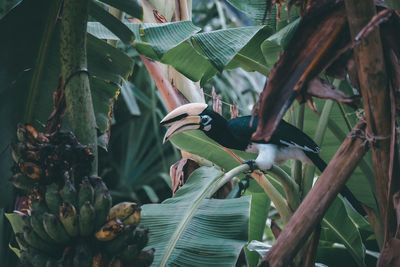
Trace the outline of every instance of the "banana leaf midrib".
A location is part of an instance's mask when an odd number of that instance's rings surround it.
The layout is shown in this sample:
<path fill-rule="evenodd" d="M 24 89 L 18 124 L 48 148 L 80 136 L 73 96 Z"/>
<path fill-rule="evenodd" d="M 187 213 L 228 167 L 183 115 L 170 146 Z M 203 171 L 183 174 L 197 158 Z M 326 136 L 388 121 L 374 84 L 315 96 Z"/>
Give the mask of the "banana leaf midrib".
<path fill-rule="evenodd" d="M 193 204 L 188 210 L 186 215 L 183 216 L 184 220 L 179 224 L 176 230 L 171 237 L 166 250 L 162 258 L 159 266 L 163 267 L 167 265 L 168 260 L 178 241 L 186 228 L 186 226 L 193 216 L 197 210 L 201 203 L 203 199 L 211 197 L 209 195 L 212 190 L 218 182 L 222 179 L 223 175 L 222 175 L 212 183 L 205 188 L 207 189 L 203 191 Z"/>

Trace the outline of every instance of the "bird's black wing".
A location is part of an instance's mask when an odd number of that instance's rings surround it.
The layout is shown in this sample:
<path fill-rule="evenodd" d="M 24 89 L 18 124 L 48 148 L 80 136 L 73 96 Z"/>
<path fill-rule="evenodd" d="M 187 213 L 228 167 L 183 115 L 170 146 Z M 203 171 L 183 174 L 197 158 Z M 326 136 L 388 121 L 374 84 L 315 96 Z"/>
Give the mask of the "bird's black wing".
<path fill-rule="evenodd" d="M 306 151 L 314 153 L 319 153 L 320 149 L 316 143 L 312 139 L 299 129 L 283 120 L 281 120 L 271 138 L 268 143 L 277 144 L 275 145 L 294 146 Z M 250 140 L 253 133 L 256 131 L 258 122 L 257 118 L 255 116 L 252 121 L 251 116 L 244 116 L 228 120 L 228 126 L 229 130 L 237 139 L 244 140 Z M 252 141 L 258 143 L 266 143 L 263 139 L 258 141 Z"/>
<path fill-rule="evenodd" d="M 255 116 L 252 122 L 251 120 L 251 116 L 243 116 L 241 117 L 233 118 L 228 121 L 228 128 L 230 132 L 234 134 L 237 138 L 246 139 L 250 139 L 252 135 L 256 130 L 258 121 L 256 117 Z"/>
<path fill-rule="evenodd" d="M 296 127 L 288 123 L 283 120 L 281 120 L 271 138 L 270 142 L 272 143 L 298 147 L 303 150 L 315 153 L 319 153 L 320 149 L 316 143 L 307 135 L 302 131 Z"/>

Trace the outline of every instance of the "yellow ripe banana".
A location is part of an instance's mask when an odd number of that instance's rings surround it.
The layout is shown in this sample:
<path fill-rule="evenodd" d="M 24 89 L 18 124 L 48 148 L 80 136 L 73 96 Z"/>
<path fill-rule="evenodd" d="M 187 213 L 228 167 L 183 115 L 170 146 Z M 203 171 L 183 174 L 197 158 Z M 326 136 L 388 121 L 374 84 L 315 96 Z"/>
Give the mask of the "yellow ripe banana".
<path fill-rule="evenodd" d="M 110 221 L 109 221 L 104 225 L 100 228 L 100 230 L 95 233 L 95 236 L 97 240 L 102 241 L 108 241 L 112 240 L 124 229 L 124 225 L 122 223 L 119 219 L 114 219 Z"/>
<path fill-rule="evenodd" d="M 124 225 L 135 225 L 139 224 L 140 220 L 141 213 L 140 215 L 140 213 L 141 209 L 139 207 L 137 210 L 125 219 L 123 221 Z"/>
<path fill-rule="evenodd" d="M 79 225 L 77 213 L 75 207 L 71 204 L 67 202 L 64 202 L 60 207 L 59 218 L 69 236 L 74 237 L 78 235 L 79 233 Z"/>
<path fill-rule="evenodd" d="M 116 218 L 123 220 L 127 218 L 137 210 L 140 209 L 136 203 L 132 202 L 121 202 L 111 208 L 106 219 L 109 220 Z"/>

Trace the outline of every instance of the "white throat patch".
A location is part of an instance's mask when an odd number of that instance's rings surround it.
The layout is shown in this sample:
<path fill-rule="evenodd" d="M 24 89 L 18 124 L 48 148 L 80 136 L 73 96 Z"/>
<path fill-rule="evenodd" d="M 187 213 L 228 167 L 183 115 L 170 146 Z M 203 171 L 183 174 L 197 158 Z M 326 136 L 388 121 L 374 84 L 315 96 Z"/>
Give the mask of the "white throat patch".
<path fill-rule="evenodd" d="M 208 125 L 204 126 L 203 130 L 208 131 L 211 129 L 211 125 Z"/>

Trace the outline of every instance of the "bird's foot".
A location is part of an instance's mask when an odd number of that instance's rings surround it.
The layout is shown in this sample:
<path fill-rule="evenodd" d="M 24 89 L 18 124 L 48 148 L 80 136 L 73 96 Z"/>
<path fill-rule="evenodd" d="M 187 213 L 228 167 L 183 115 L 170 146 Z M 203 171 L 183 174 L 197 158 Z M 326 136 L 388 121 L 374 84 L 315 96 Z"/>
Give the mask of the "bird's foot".
<path fill-rule="evenodd" d="M 251 173 L 255 170 L 257 166 L 255 161 L 254 159 L 252 160 L 247 160 L 242 162 L 242 164 L 247 164 L 249 167 L 249 173 Z"/>

